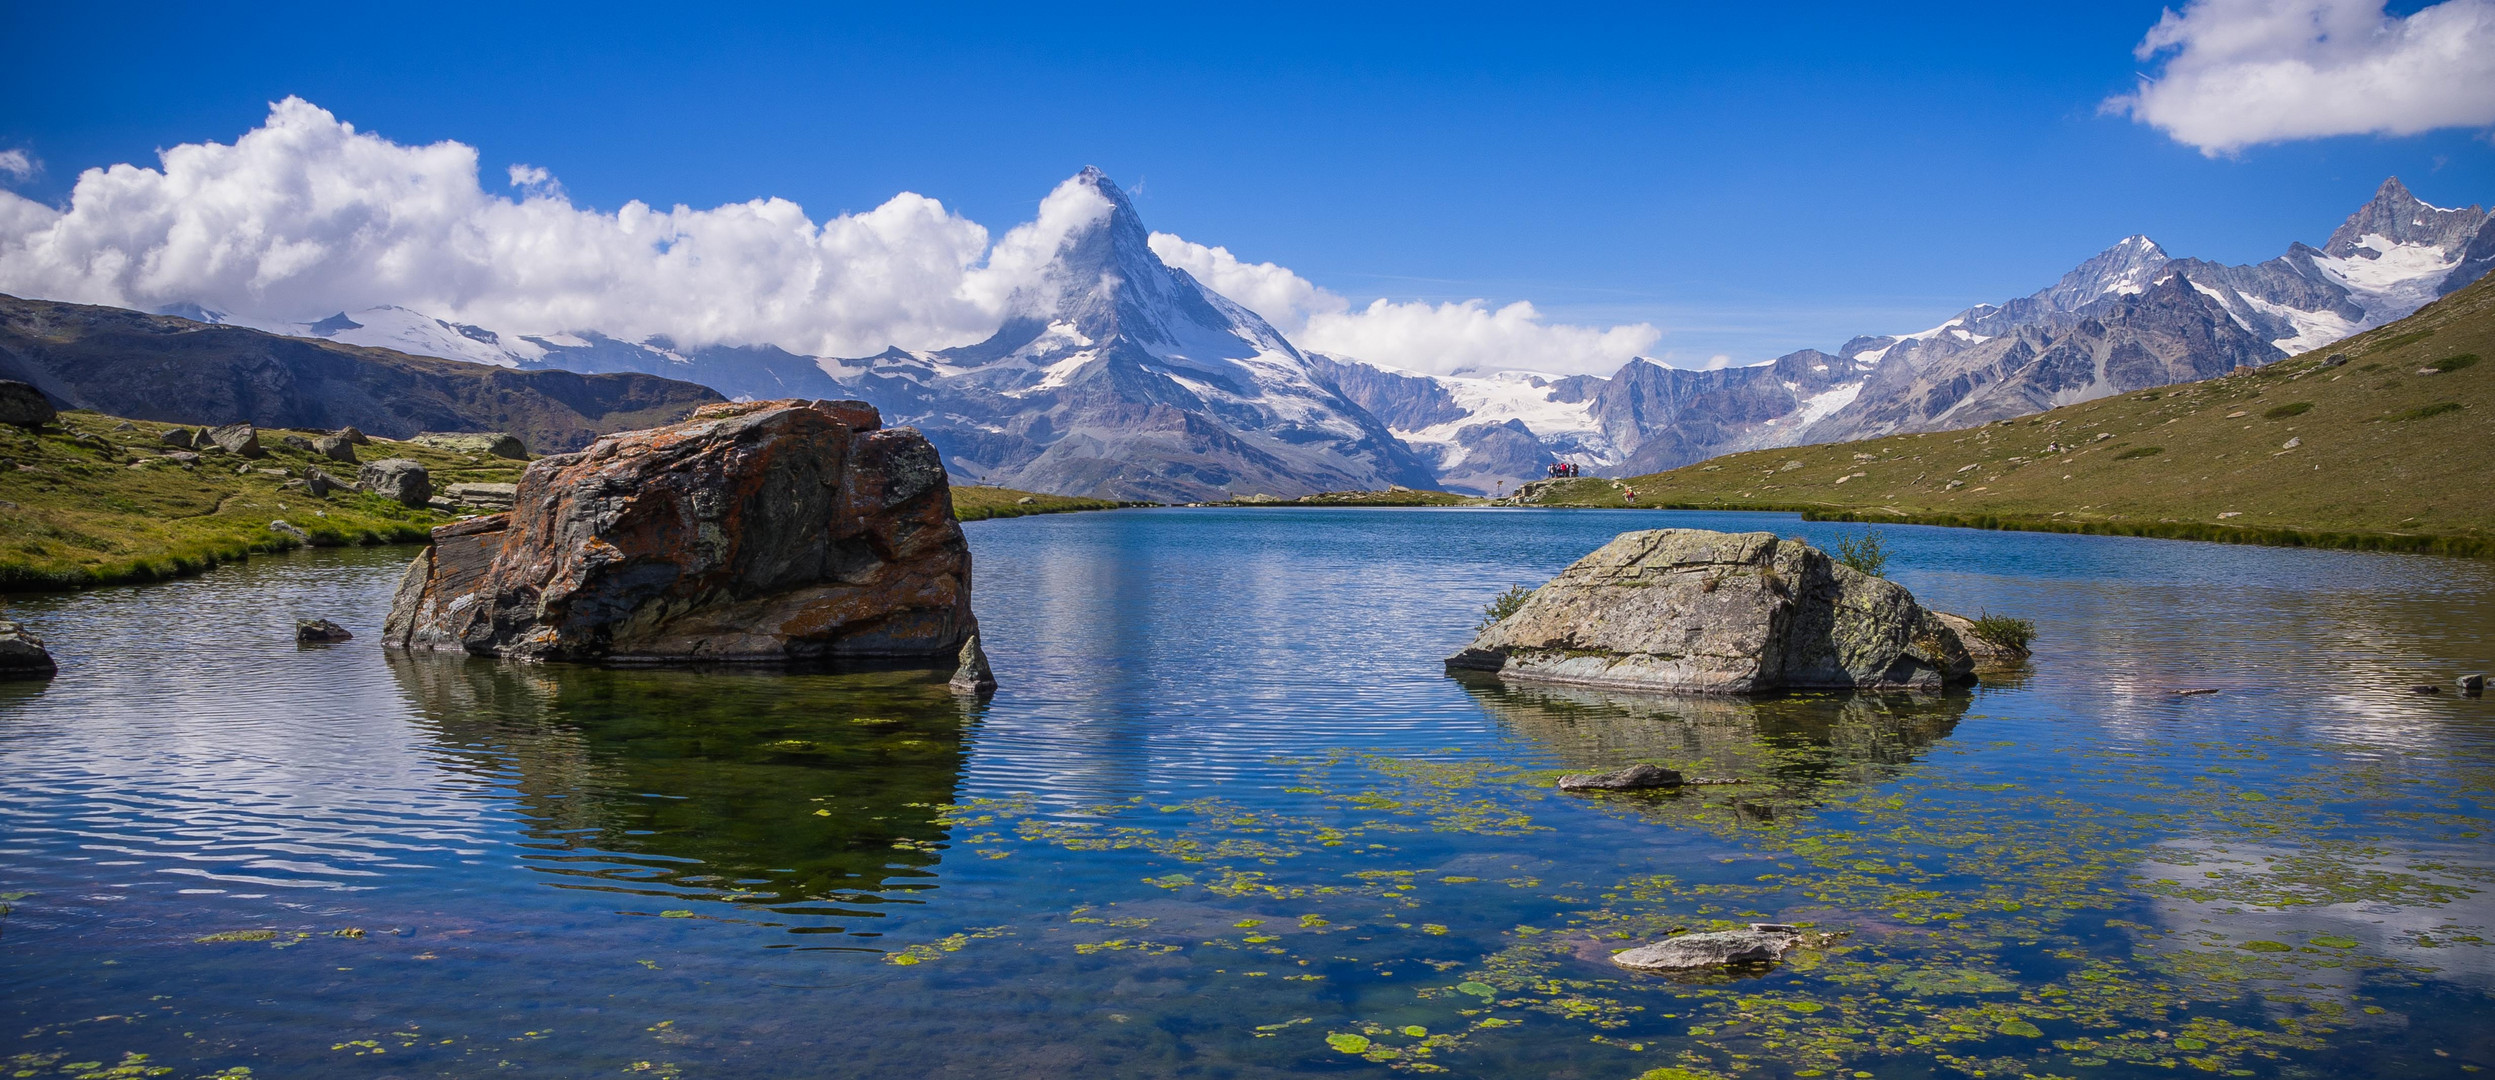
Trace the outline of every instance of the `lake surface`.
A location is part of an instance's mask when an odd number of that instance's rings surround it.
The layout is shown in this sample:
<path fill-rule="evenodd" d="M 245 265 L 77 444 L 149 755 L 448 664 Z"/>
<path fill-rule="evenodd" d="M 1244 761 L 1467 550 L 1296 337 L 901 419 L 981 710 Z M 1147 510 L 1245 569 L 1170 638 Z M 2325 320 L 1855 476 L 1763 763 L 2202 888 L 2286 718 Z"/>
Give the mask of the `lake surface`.
<path fill-rule="evenodd" d="M 1688 700 L 1501 686 L 1441 672 L 1494 593 L 1545 578 L 1622 530 L 1670 525 L 1771 530 L 1828 544 L 1839 528 L 1772 514 L 1276 509 L 1131 511 L 973 523 L 977 608 L 1002 689 L 986 704 L 959 702 L 934 675 L 605 670 L 388 655 L 372 645 L 406 550 L 304 552 L 168 584 L 10 601 L 64 663 L 55 682 L 0 686 L 0 1070 L 11 1076 L 1243 1077 L 1441 1072 L 1478 1077 L 2463 1076 L 2494 1060 L 2490 803 L 2495 705 L 2451 693 L 2457 674 L 2495 668 L 2495 568 L 2475 562 L 2104 538 L 1889 527 L 1891 574 L 1935 608 L 2029 616 L 2042 633 L 2030 668 L 1965 695 Z M 1764 974 L 1676 980 L 1621 971 L 1607 955 L 1669 934 L 1773 918 L 1830 935 Z M 1561 796 L 1555 775 L 1639 760 L 1745 781 L 1670 794 Z M 323 615 L 357 632 L 354 644 L 296 647 L 291 620 Z"/>

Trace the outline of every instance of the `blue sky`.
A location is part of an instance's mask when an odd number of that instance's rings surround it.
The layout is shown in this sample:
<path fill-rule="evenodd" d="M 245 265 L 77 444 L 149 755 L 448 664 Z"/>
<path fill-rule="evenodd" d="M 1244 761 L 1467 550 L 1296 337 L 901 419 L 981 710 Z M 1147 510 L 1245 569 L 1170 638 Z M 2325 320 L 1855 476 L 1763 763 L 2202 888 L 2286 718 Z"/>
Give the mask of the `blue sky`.
<path fill-rule="evenodd" d="M 772 195 L 797 201 L 814 217 L 872 209 L 904 189 L 930 196 L 996 232 L 1031 218 L 1042 195 L 1085 164 L 1098 164 L 1129 189 L 1152 227 L 1286 268 L 1351 299 L 1532 300 L 1548 318 L 1595 325 L 1646 320 L 1665 332 L 1652 351 L 1689 364 L 1720 352 L 1746 362 L 1864 332 L 1917 330 L 1968 304 L 2026 294 L 2125 234 L 2145 231 L 2177 255 L 2256 262 L 2298 239 L 2317 243 L 2388 174 L 2440 205 L 2495 201 L 2495 148 L 2481 128 L 2259 144 L 2216 158 L 2100 106 L 2148 68 L 2132 51 L 2162 14 L 2155 1 L 2060 5 L 1500 6 L 829 7 L 723 19 L 679 6 L 167 6 L 11 5 L 12 64 L 0 69 L 0 143 L 42 163 L 11 188 L 41 202 L 64 200 L 79 170 L 120 161 L 152 166 L 159 147 L 236 139 L 292 94 L 401 145 L 452 139 L 477 147 L 486 172 L 520 161 L 550 170 L 577 204 L 611 211 L 628 200 L 702 207 Z"/>

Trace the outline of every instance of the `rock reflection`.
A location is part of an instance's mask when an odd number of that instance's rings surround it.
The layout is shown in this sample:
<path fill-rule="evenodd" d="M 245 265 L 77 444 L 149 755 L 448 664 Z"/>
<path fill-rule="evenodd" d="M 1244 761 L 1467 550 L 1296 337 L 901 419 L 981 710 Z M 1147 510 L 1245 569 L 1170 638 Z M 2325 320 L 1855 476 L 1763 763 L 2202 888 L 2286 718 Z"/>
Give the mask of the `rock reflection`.
<path fill-rule="evenodd" d="M 1666 765 L 1690 776 L 1741 780 L 1718 790 L 1749 801 L 1811 802 L 1835 787 L 1882 782 L 1952 732 L 1973 699 L 1968 695 L 1799 694 L 1765 698 L 1652 695 L 1553 685 L 1508 685 L 1491 676 L 1453 675 L 1496 722 L 1513 735 L 1534 742 L 1571 771 L 1611 770 L 1637 761 Z"/>
<path fill-rule="evenodd" d="M 391 673 L 444 750 L 443 766 L 513 792 L 533 849 L 525 862 L 566 888 L 604 890 L 646 898 L 626 907 L 782 925 L 797 933 L 853 932 L 881 906 L 931 887 L 947 837 L 936 812 L 951 799 L 962 770 L 964 736 L 979 706 L 959 700 L 927 672 L 812 674 L 748 670 L 628 669 L 487 662 L 454 655 L 390 655 Z"/>

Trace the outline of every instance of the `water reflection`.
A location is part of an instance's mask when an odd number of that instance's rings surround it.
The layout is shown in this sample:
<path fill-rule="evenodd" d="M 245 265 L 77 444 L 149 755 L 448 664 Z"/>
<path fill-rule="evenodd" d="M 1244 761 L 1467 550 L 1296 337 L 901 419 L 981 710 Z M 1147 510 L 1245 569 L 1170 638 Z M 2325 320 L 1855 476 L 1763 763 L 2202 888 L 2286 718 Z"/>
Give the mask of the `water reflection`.
<path fill-rule="evenodd" d="M 524 823 L 528 867 L 559 879 L 558 887 L 619 892 L 675 912 L 694 900 L 739 905 L 739 917 L 782 923 L 799 933 L 854 931 L 876 908 L 931 887 L 947 836 L 935 819 L 961 779 L 964 737 L 976 710 L 926 672 L 799 674 L 745 670 L 669 670 L 509 664 L 449 655 L 390 655 L 390 674 L 444 750 L 443 766 L 504 784 Z"/>
<path fill-rule="evenodd" d="M 1969 695 L 1800 694 L 1761 698 L 1645 694 L 1553 685 L 1510 685 L 1482 673 L 1451 674 L 1502 728 L 1547 750 L 1562 766 L 1574 770 L 1607 770 L 1642 761 L 1668 765 L 1691 776 L 1742 779 L 1745 794 L 1773 793 L 1786 799 L 1811 799 L 1830 787 L 1884 781 L 1951 733 L 1974 699 Z"/>

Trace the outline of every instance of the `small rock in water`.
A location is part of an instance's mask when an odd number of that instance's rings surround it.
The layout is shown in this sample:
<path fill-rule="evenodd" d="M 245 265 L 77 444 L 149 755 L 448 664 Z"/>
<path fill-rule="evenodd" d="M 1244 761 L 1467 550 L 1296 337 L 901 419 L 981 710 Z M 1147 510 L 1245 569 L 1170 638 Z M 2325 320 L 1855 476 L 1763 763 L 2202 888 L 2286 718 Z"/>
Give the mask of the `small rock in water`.
<path fill-rule="evenodd" d="M 2440 687 L 2432 684 L 2421 684 L 2411 687 L 2412 694 L 2431 695 L 2442 693 Z"/>
<path fill-rule="evenodd" d="M 1614 772 L 1602 774 L 1577 774 L 1560 777 L 1557 787 L 1564 791 L 1593 790 L 1637 790 L 1680 786 L 1684 781 L 1682 775 L 1676 771 L 1647 764 L 1637 764 Z"/>
<path fill-rule="evenodd" d="M 977 634 L 973 633 L 965 642 L 959 655 L 959 665 L 949 684 L 953 691 L 982 694 L 995 690 L 997 685 Z"/>
<path fill-rule="evenodd" d="M 2193 696 L 2215 694 L 2219 691 L 2214 688 L 2191 688 L 2187 689 L 2179 689 L 2172 692 L 2174 696 Z"/>
<path fill-rule="evenodd" d="M 1632 969 L 1658 971 L 1682 970 L 1772 962 L 1802 942 L 1800 933 L 1787 929 L 1766 930 L 1755 929 L 1688 934 L 1613 955 L 1613 963 Z"/>
<path fill-rule="evenodd" d="M 57 665 L 46 649 L 43 640 L 29 633 L 19 624 L 12 621 L 0 620 L 0 680 L 15 679 L 48 679 L 57 672 Z"/>
<path fill-rule="evenodd" d="M 2486 676 L 2481 674 L 2462 675 L 2458 680 L 2459 688 L 2464 695 L 2474 697 L 2482 695 L 2486 684 Z"/>
<path fill-rule="evenodd" d="M 1775 818 L 1774 809 L 1771 805 L 1751 802 L 1747 800 L 1736 799 L 1732 805 L 1738 819 L 1756 823 L 1772 822 Z"/>
<path fill-rule="evenodd" d="M 298 620 L 295 639 L 300 643 L 333 643 L 351 640 L 353 636 L 348 630 L 327 619 Z"/>

